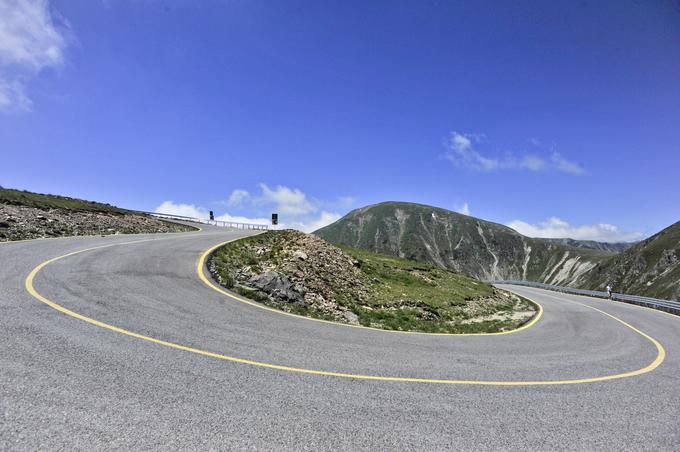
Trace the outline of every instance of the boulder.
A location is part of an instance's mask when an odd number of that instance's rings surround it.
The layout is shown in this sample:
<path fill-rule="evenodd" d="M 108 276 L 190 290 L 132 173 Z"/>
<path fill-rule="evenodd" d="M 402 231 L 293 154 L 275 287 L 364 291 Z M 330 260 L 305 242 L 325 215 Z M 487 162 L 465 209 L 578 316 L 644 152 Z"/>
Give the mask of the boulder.
<path fill-rule="evenodd" d="M 302 295 L 294 289 L 294 284 L 290 281 L 288 277 L 280 273 L 272 271 L 267 271 L 249 278 L 249 284 L 259 289 L 280 300 L 287 302 L 300 304 L 304 302 Z"/>
<path fill-rule="evenodd" d="M 300 260 L 305 261 L 308 259 L 308 255 L 305 252 L 298 250 L 294 252 L 293 257 Z"/>
<path fill-rule="evenodd" d="M 351 311 L 347 310 L 342 313 L 343 317 L 351 324 L 359 324 L 359 319 L 358 315 Z"/>

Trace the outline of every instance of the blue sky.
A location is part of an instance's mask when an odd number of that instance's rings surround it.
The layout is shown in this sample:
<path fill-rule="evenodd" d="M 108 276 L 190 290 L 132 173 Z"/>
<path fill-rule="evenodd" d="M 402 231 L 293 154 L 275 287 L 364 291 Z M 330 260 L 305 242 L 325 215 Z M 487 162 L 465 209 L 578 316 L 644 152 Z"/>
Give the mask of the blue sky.
<path fill-rule="evenodd" d="M 0 185 L 92 199 L 135 209 L 203 213 L 209 209 L 224 217 L 265 218 L 277 210 L 284 224 L 308 230 L 330 221 L 356 207 L 385 200 L 404 200 L 436 205 L 512 226 L 528 234 L 624 241 L 650 235 L 680 219 L 680 6 L 677 1 L 454 2 L 142 1 L 0 1 Z"/>

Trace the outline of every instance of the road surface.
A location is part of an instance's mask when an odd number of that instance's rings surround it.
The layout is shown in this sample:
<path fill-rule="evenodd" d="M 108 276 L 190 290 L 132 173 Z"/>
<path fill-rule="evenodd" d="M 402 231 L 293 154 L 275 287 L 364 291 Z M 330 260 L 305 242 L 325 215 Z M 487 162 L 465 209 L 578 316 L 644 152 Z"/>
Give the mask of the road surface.
<path fill-rule="evenodd" d="M 608 450 L 678 450 L 680 446 L 680 317 L 624 304 L 521 287 L 505 287 L 537 302 L 544 308 L 541 318 L 530 328 L 504 335 L 463 336 L 407 334 L 348 327 L 285 315 L 235 300 L 211 288 L 199 277 L 200 257 L 210 247 L 250 232 L 207 227 L 202 232 L 169 234 L 69 238 L 0 244 L 0 450 L 187 449 L 266 449 L 309 450 L 341 449 Z"/>

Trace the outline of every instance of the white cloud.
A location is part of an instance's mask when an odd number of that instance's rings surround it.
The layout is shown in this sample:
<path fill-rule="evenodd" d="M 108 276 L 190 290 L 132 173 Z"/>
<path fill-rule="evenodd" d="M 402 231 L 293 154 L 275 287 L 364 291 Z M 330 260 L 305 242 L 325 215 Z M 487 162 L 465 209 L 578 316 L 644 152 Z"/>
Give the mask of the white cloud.
<path fill-rule="evenodd" d="M 270 188 L 267 184 L 262 183 L 259 185 L 262 192 L 260 197 L 258 198 L 257 203 L 262 204 L 273 204 L 278 213 L 296 216 L 301 215 L 308 214 L 318 209 L 309 201 L 304 193 L 298 189 L 292 189 L 283 185 L 279 185 L 274 188 Z"/>
<path fill-rule="evenodd" d="M 568 161 L 564 158 L 557 152 L 553 152 L 551 159 L 552 165 L 558 170 L 564 172 L 575 174 L 582 174 L 586 171 L 579 165 L 575 163 Z"/>
<path fill-rule="evenodd" d="M 10 110 L 23 111 L 30 110 L 32 104 L 31 100 L 27 97 L 24 84 L 18 80 L 4 80 L 0 74 L 0 110 Z"/>
<path fill-rule="evenodd" d="M 165 201 L 154 210 L 154 212 L 159 213 L 205 219 L 209 219 L 209 210 L 192 204 L 175 203 L 172 201 Z M 269 224 L 271 219 L 265 218 L 254 218 L 243 216 L 236 216 L 226 213 L 224 214 L 215 216 L 215 220 L 221 221 L 232 222 L 258 224 Z"/>
<path fill-rule="evenodd" d="M 341 218 L 340 214 L 329 212 L 321 212 L 320 217 L 309 225 L 310 231 L 313 231 L 333 223 Z"/>
<path fill-rule="evenodd" d="M 519 164 L 520 167 L 526 169 L 533 171 L 541 171 L 545 169 L 546 165 L 545 160 L 540 157 L 532 155 L 527 155 L 522 158 Z"/>
<path fill-rule="evenodd" d="M 244 216 L 240 216 L 236 215 L 236 216 L 226 213 L 221 215 L 215 216 L 215 220 L 228 222 L 243 223 L 258 224 L 262 224 L 267 225 L 271 223 L 271 218 L 253 218 Z"/>
<path fill-rule="evenodd" d="M 629 233 L 621 231 L 617 226 L 604 223 L 600 223 L 589 225 L 573 225 L 557 217 L 551 217 L 544 221 L 536 224 L 532 224 L 519 220 L 510 221 L 507 225 L 522 234 L 530 237 L 547 238 L 570 238 L 580 240 L 593 240 L 607 242 L 625 242 L 638 240 L 642 238 L 641 232 L 633 232 Z"/>
<path fill-rule="evenodd" d="M 470 213 L 469 204 L 466 202 L 456 210 L 459 214 L 460 213 L 464 215 L 468 215 L 469 217 Z"/>
<path fill-rule="evenodd" d="M 46 0 L 0 0 L 0 110 L 11 111 L 30 110 L 32 103 L 26 92 L 28 82 L 46 68 L 59 68 L 64 63 L 64 53 L 67 43 L 65 36 L 67 24 L 56 25 Z"/>
<path fill-rule="evenodd" d="M 336 221 L 341 218 L 340 214 L 330 212 L 322 211 L 318 217 L 312 218 L 306 221 L 301 220 L 297 221 L 285 222 L 281 224 L 281 229 L 295 229 L 309 233 L 328 225 Z"/>
<path fill-rule="evenodd" d="M 154 210 L 154 212 L 175 215 L 207 219 L 209 218 L 209 211 L 203 208 L 190 204 L 177 204 L 172 201 L 165 201 Z"/>
<path fill-rule="evenodd" d="M 444 157 L 456 166 L 481 171 L 489 172 L 497 170 L 527 170 L 535 172 L 549 170 L 558 171 L 573 174 L 582 174 L 585 170 L 579 165 L 569 161 L 556 151 L 548 158 L 532 154 L 525 154 L 518 158 L 509 153 L 502 157 L 484 155 L 475 148 L 481 140 L 478 135 L 461 134 L 454 131 L 450 137 Z"/>
<path fill-rule="evenodd" d="M 256 215 L 235 215 L 228 213 L 216 214 L 215 219 L 221 221 L 258 224 L 270 224 L 269 213 L 278 212 L 280 223 L 276 229 L 296 229 L 305 232 L 312 232 L 339 219 L 341 215 L 337 213 L 319 209 L 316 205 L 326 205 L 334 203 L 312 203 L 302 191 L 281 185 L 271 188 L 265 184 L 260 184 L 261 193 L 257 195 L 252 195 L 245 190 L 239 189 L 233 191 L 227 203 L 233 207 L 240 206 L 247 209 Z M 191 204 L 176 203 L 172 201 L 165 201 L 155 209 L 155 212 L 206 219 L 209 217 L 209 209 Z M 338 203 L 345 204 L 352 204 L 355 199 L 348 197 L 339 198 Z"/>
<path fill-rule="evenodd" d="M 227 206 L 238 206 L 242 204 L 246 199 L 250 197 L 250 195 L 248 191 L 241 189 L 234 189 L 230 195 L 227 201 Z"/>
<path fill-rule="evenodd" d="M 450 140 L 449 149 L 445 156 L 449 161 L 458 166 L 466 167 L 477 170 L 490 171 L 497 169 L 499 165 L 499 160 L 485 157 L 473 149 L 471 138 L 473 137 L 460 134 L 454 132 L 451 136 Z"/>

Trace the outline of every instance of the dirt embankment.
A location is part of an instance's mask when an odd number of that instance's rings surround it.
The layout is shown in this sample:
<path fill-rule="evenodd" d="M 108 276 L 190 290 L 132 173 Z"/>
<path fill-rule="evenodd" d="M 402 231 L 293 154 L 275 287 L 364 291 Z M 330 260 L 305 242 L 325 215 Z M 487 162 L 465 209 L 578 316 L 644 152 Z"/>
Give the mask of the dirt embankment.
<path fill-rule="evenodd" d="M 46 209 L 18 205 L 0 204 L 0 241 L 5 241 L 68 236 L 152 233 L 179 232 L 195 230 L 195 228 L 162 220 L 144 215 L 71 210 L 50 208 Z"/>

